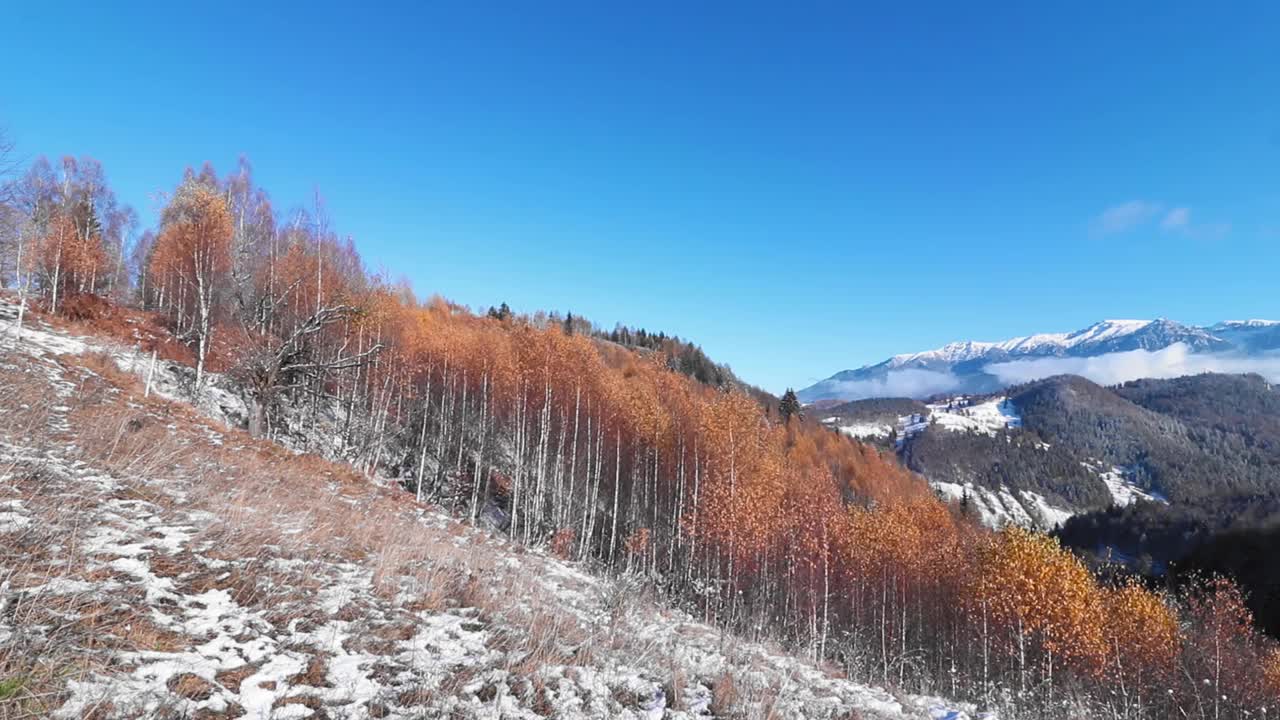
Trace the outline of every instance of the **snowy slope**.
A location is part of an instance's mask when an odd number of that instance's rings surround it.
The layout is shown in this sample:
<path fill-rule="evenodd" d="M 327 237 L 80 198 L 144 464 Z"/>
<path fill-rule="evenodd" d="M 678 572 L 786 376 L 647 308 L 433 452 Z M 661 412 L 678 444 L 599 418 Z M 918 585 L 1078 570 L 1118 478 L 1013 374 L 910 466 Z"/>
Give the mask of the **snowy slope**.
<path fill-rule="evenodd" d="M 956 432 L 975 432 L 989 435 L 993 435 L 1002 430 L 1021 427 L 1022 421 L 1012 403 L 1002 396 L 983 401 L 975 404 L 967 397 L 962 396 L 942 402 L 930 404 L 930 419 L 945 430 Z"/>
<path fill-rule="evenodd" d="M 925 412 L 899 416 L 895 425 L 882 422 L 844 422 L 840 416 L 824 417 L 823 422 L 858 440 L 875 440 L 896 436 L 899 449 L 912 437 L 931 428 L 944 432 L 971 433 L 994 436 L 1001 432 L 1022 427 L 1022 419 L 1013 403 L 1003 396 L 980 398 L 960 396 L 928 404 Z M 993 490 L 970 483 L 930 482 L 931 486 L 946 500 L 958 502 L 967 498 L 970 508 L 986 526 L 997 528 L 1011 525 L 1050 530 L 1074 514 L 1072 510 L 1056 507 L 1042 495 L 1029 491 L 1015 491 L 1006 487 Z"/>
<path fill-rule="evenodd" d="M 894 431 L 894 427 L 887 423 L 879 422 L 859 422 L 844 424 L 839 424 L 839 418 L 825 418 L 823 422 L 836 428 L 842 433 L 859 440 L 881 439 L 890 437 Z"/>
<path fill-rule="evenodd" d="M 1115 505 L 1123 507 L 1139 501 L 1158 502 L 1167 504 L 1167 499 L 1157 493 L 1147 491 L 1137 485 L 1127 478 L 1125 470 L 1120 467 L 1114 467 L 1107 468 L 1098 463 L 1084 462 L 1084 466 L 1095 472 L 1107 487 L 1111 494 Z"/>
<path fill-rule="evenodd" d="M 900 396 L 921 398 L 937 393 L 987 393 L 999 390 L 1005 384 L 984 369 L 989 365 L 1027 359 L 1060 358 L 1094 358 L 1122 352 L 1163 350 L 1180 344 L 1192 353 L 1226 353 L 1249 354 L 1280 350 L 1280 321 L 1261 320 L 1229 321 L 1205 327 L 1187 325 L 1166 319 L 1146 320 L 1113 319 L 1099 322 L 1077 331 L 1033 334 L 995 342 L 975 341 L 954 342 L 932 350 L 896 355 L 880 363 L 843 371 L 799 391 L 798 398 L 807 403 L 828 399 L 850 400 L 859 398 Z"/>
<path fill-rule="evenodd" d="M 976 486 L 971 483 L 959 484 L 943 482 L 931 482 L 931 486 L 945 499 L 952 502 L 967 502 L 969 511 L 976 513 L 983 524 L 994 529 L 1012 525 L 1048 531 L 1061 524 L 1074 515 L 1073 511 L 1052 506 L 1042 495 L 1031 491 L 1014 491 L 1006 487 L 994 489 Z"/>

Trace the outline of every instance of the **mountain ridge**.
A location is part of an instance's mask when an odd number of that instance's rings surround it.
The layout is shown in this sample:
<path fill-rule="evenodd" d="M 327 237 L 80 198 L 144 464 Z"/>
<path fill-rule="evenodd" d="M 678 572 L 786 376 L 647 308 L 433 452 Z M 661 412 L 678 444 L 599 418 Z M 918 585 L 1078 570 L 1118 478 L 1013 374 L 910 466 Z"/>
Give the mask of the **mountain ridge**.
<path fill-rule="evenodd" d="M 1162 317 L 1150 320 L 1106 319 L 1075 331 L 1031 334 L 998 341 L 957 341 L 929 350 L 894 355 L 882 362 L 840 371 L 797 392 L 798 397 L 806 404 L 821 400 L 852 400 L 873 397 L 905 396 L 921 399 L 937 393 L 983 393 L 996 391 L 1016 383 L 1003 381 L 990 371 L 991 366 L 1025 360 L 1064 358 L 1091 358 L 1134 351 L 1159 352 L 1181 344 L 1191 354 L 1232 353 L 1250 355 L 1280 349 L 1280 321 L 1255 319 L 1223 321 L 1205 326 L 1189 325 Z M 892 392 L 899 386 L 917 387 L 915 392 Z"/>

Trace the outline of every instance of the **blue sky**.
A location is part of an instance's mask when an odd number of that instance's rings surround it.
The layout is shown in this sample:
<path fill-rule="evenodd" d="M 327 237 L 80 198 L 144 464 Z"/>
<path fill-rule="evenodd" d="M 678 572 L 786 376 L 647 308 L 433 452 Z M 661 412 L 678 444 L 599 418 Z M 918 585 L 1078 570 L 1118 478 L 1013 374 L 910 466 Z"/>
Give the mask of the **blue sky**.
<path fill-rule="evenodd" d="M 118 194 L 152 221 L 154 192 L 173 187 L 185 167 L 209 161 L 224 172 L 244 153 L 279 207 L 303 204 L 318 187 L 340 232 L 353 235 L 368 264 L 467 305 L 572 311 L 608 326 L 618 321 L 693 338 L 748 380 L 775 391 L 809 384 L 838 370 L 951 341 L 1074 329 L 1106 317 L 1169 317 L 1191 322 L 1280 315 L 1280 7 L 1273 3 L 1075 3 L 880 4 L 828 3 L 434 3 L 391 5 L 146 4 L 77 6 L 50 2 L 9 8 L 0 56 L 0 119 L 25 155 L 88 154 L 101 160 Z"/>

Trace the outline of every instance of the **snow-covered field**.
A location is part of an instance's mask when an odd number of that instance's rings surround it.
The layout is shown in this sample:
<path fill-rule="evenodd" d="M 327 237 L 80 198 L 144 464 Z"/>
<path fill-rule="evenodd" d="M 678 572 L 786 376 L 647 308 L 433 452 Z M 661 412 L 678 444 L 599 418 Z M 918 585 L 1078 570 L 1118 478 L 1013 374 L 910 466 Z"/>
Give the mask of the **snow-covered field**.
<path fill-rule="evenodd" d="M 608 579 L 456 522 L 442 512 L 316 460 L 293 459 L 220 424 L 183 411 L 179 383 L 153 377 L 160 399 L 143 399 L 79 362 L 85 352 L 107 352 L 124 371 L 143 372 L 125 350 L 37 326 L 27 328 L 19 344 L 0 318 L 0 677 L 21 679 L 4 700 L 30 717 L 93 718 L 544 718 L 922 718 L 956 720 L 978 717 L 973 707 L 861 685 L 769 644 L 742 641 L 667 606 L 634 578 Z M 215 392 L 198 405 L 204 417 L 227 418 L 238 408 Z"/>
<path fill-rule="evenodd" d="M 930 419 L 940 427 L 953 432 L 971 432 L 992 435 L 1009 428 L 1018 428 L 1022 426 L 1022 420 L 1013 404 L 1004 397 L 998 397 L 975 404 L 965 397 L 957 397 L 942 403 L 930 404 Z"/>
<path fill-rule="evenodd" d="M 894 427 L 886 423 L 869 422 L 853 423 L 842 425 L 835 424 L 838 418 L 829 418 L 823 421 L 836 426 L 839 431 L 858 440 L 880 439 L 890 437 L 894 431 Z"/>
<path fill-rule="evenodd" d="M 823 422 L 854 438 L 863 440 L 887 438 L 896 432 L 900 441 L 925 430 L 933 425 L 951 432 L 972 432 L 990 435 L 1011 428 L 1020 428 L 1023 422 L 1012 403 L 1002 396 L 976 403 L 967 397 L 961 396 L 942 402 L 928 405 L 928 412 L 898 417 L 895 425 L 876 421 L 842 423 L 839 417 L 827 417 Z"/>

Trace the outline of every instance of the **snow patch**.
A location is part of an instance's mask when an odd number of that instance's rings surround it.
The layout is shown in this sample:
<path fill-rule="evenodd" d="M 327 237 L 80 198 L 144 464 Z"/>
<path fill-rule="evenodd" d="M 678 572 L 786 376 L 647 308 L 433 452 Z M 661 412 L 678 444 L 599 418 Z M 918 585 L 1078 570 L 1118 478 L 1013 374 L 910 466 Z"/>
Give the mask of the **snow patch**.
<path fill-rule="evenodd" d="M 930 482 L 932 486 L 944 500 L 951 502 L 962 502 L 967 497 L 970 510 L 977 512 L 980 520 L 985 526 L 996 529 L 1012 525 L 1049 531 L 1077 513 L 1051 505 L 1043 495 L 1027 490 L 1015 492 L 1005 486 L 995 490 L 968 483 Z"/>
<path fill-rule="evenodd" d="M 1011 401 L 1002 396 L 975 404 L 968 398 L 962 396 L 945 402 L 929 405 L 931 419 L 940 427 L 946 430 L 956 432 L 970 432 L 991 435 L 1010 428 L 1021 428 L 1022 419 Z"/>
<path fill-rule="evenodd" d="M 882 423 L 856 423 L 849 425 L 838 426 L 838 430 L 842 433 L 859 440 L 883 438 L 890 437 L 894 430 L 890 425 Z"/>
<path fill-rule="evenodd" d="M 1113 466 L 1109 469 L 1105 469 L 1099 464 L 1084 462 L 1083 466 L 1097 473 L 1110 492 L 1115 505 L 1125 507 L 1138 501 L 1159 502 L 1168 505 L 1168 500 L 1158 493 L 1148 491 L 1129 480 L 1124 468 L 1117 466 Z"/>

